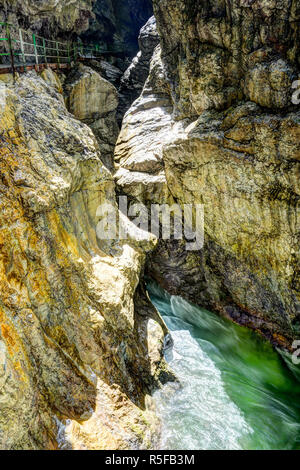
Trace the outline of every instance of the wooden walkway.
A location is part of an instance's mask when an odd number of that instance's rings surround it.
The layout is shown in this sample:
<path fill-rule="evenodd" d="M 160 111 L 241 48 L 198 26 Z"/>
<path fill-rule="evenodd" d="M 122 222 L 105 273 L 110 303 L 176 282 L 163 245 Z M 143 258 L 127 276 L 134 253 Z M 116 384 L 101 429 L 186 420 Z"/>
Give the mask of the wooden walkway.
<path fill-rule="evenodd" d="M 108 48 L 95 44 L 85 45 L 79 42 L 62 42 L 51 39 L 47 39 L 16 27 L 8 23 L 0 23 L 0 73 L 20 73 L 34 69 L 38 71 L 46 67 L 54 69 L 61 69 L 70 67 L 72 63 L 80 61 L 93 60 L 100 60 L 108 56 L 123 56 L 124 52 L 121 47 Z"/>

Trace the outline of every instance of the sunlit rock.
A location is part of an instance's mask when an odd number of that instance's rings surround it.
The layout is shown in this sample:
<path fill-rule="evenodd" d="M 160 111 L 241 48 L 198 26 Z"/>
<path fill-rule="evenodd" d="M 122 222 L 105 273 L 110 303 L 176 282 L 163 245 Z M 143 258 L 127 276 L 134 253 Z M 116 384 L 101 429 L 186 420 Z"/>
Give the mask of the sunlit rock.
<path fill-rule="evenodd" d="M 164 326 L 146 298 L 141 302 L 137 288 L 147 252 L 155 246 L 155 236 L 135 238 L 134 226 L 126 239 L 103 240 L 96 235 L 98 206 L 111 203 L 118 213 L 112 176 L 102 163 L 98 144 L 91 130 L 68 112 L 54 81 L 53 86 L 31 71 L 8 86 L 0 82 L 0 123 L 1 127 L 0 190 L 0 381 L 1 396 L 0 425 L 0 449 L 54 449 L 58 448 L 133 449 L 151 445 L 157 424 L 152 414 L 145 411 L 146 397 L 159 382 L 166 369 L 162 356 Z"/>

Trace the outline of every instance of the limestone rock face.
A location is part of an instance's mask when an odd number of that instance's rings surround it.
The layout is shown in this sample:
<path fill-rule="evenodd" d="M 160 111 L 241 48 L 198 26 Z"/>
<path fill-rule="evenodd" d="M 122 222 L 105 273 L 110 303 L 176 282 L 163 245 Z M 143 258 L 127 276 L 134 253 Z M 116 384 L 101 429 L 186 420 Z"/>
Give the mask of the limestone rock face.
<path fill-rule="evenodd" d="M 126 114 L 116 149 L 116 180 L 124 192 L 145 203 L 171 202 L 204 204 L 205 218 L 205 246 L 200 252 L 186 252 L 184 242 L 161 242 L 149 259 L 148 272 L 172 294 L 179 294 L 191 301 L 216 311 L 240 323 L 259 330 L 276 344 L 289 345 L 300 332 L 299 233 L 300 115 L 299 106 L 292 104 L 292 82 L 299 74 L 299 2 L 229 1 L 200 2 L 177 0 L 154 0 L 154 9 L 162 47 L 161 60 L 156 49 L 148 80 L 141 96 Z"/>
<path fill-rule="evenodd" d="M 57 89 L 58 77 L 40 77 L 34 72 L 29 72 L 12 83 L 0 83 L 0 122 L 1 128 L 0 153 L 0 423 L 0 449 L 54 449 L 58 448 L 89 449 L 132 449 L 147 446 L 151 440 L 155 422 L 150 411 L 145 411 L 147 396 L 166 372 L 161 356 L 164 333 L 157 312 L 149 306 L 146 295 L 137 288 L 147 252 L 155 247 L 155 238 L 144 233 L 139 237 L 131 223 L 118 212 L 115 199 L 115 187 L 110 173 L 102 163 L 98 144 L 91 130 L 68 112 Z M 129 236 L 127 240 L 103 240 L 96 236 L 96 228 L 101 218 L 97 210 L 104 203 L 113 205 L 121 224 L 127 224 Z"/>
<path fill-rule="evenodd" d="M 122 77 L 119 90 L 120 96 L 120 101 L 119 112 L 122 118 L 135 99 L 137 99 L 141 93 L 149 73 L 150 63 L 154 50 L 159 43 L 159 37 L 156 26 L 156 21 L 154 16 L 152 16 L 140 31 L 139 38 L 139 44 L 140 50 Z"/>
<path fill-rule="evenodd" d="M 176 245 L 172 257 L 165 256 L 166 267 L 161 268 L 164 263 L 159 249 L 151 263 L 150 269 L 161 282 L 164 277 L 163 271 L 170 271 L 163 282 L 174 293 L 181 293 L 192 301 L 219 311 L 243 324 L 265 330 L 276 338 L 280 333 L 290 340 L 298 335 L 299 327 L 299 188 L 299 160 L 300 156 L 299 137 L 299 113 L 289 113 L 284 117 L 265 114 L 252 103 L 247 102 L 225 114 L 212 111 L 205 112 L 195 123 L 185 129 L 185 134 L 165 145 L 163 149 L 163 157 L 168 187 L 175 200 L 181 203 L 205 204 L 205 247 L 200 253 L 188 253 Z M 176 266 L 173 276 L 169 266 Z"/>
<path fill-rule="evenodd" d="M 167 84 L 164 80 L 165 91 L 163 86 L 158 90 L 153 90 L 151 84 L 153 77 L 162 73 L 162 68 L 159 45 L 155 52 L 151 65 L 151 71 L 142 95 L 133 105 L 124 118 L 121 132 L 118 139 L 115 151 L 115 161 L 117 169 L 115 177 L 119 187 L 127 194 L 134 195 L 140 202 L 145 203 L 158 200 L 163 203 L 168 197 L 168 192 L 162 158 L 162 146 L 170 136 L 172 122 L 172 104 L 169 96 Z"/>
<path fill-rule="evenodd" d="M 63 94 L 63 89 L 62 82 L 64 81 L 65 77 L 65 76 L 61 74 L 59 78 L 58 73 L 53 72 L 50 68 L 47 68 L 42 71 L 40 75 L 43 79 L 50 87 L 55 89 L 59 94 Z M 61 99 L 61 98 L 58 94 L 58 98 Z"/>
<path fill-rule="evenodd" d="M 116 109 L 118 105 L 118 94 L 116 88 L 93 69 L 80 64 L 69 76 L 64 85 L 67 106 L 70 112 L 77 118 L 91 127 L 98 141 L 100 147 L 102 160 L 109 169 L 113 169 L 113 153 L 119 130 L 116 118 Z"/>
<path fill-rule="evenodd" d="M 242 98 L 273 109 L 285 107 L 291 103 L 291 82 L 297 75 L 300 54 L 299 29 L 300 9 L 297 0 L 280 2 L 259 0 L 249 1 L 232 0 L 228 1 L 220 0 L 214 1 L 154 0 L 153 4 L 161 39 L 166 70 L 172 86 L 172 94 L 178 116 L 195 116 L 207 109 L 225 109 Z"/>

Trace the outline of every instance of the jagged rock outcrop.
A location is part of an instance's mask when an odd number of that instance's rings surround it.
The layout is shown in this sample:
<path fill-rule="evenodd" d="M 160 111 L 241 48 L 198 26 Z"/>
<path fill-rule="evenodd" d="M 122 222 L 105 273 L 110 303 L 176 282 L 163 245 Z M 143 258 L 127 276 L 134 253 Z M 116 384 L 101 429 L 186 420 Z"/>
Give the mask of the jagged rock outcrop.
<path fill-rule="evenodd" d="M 300 330 L 299 238 L 300 234 L 299 218 L 300 120 L 299 106 L 292 103 L 292 83 L 299 75 L 299 2 L 231 1 L 197 2 L 182 0 L 154 0 L 153 4 L 162 46 L 161 65 L 157 65 L 157 51 L 146 87 L 125 117 L 116 152 L 117 169 L 116 178 L 121 191 L 143 202 L 204 203 L 205 217 L 205 246 L 200 252 L 186 252 L 184 242 L 161 242 L 154 254 L 149 257 L 149 273 L 169 291 L 208 308 L 216 310 L 240 323 L 259 330 L 277 344 L 289 346 Z"/>
<path fill-rule="evenodd" d="M 121 132 L 118 139 L 115 154 L 115 161 L 116 169 L 115 178 L 121 191 L 134 197 L 144 204 L 151 202 L 163 203 L 168 201 L 169 191 L 167 187 L 162 155 L 163 144 L 170 138 L 173 123 L 172 116 L 173 106 L 168 92 L 169 88 L 163 74 L 159 46 L 157 46 L 152 62 L 149 76 L 142 94 L 134 103 L 124 118 Z M 162 77 L 161 82 L 157 80 Z"/>
<path fill-rule="evenodd" d="M 117 211 L 118 218 L 128 229 L 128 240 L 103 240 L 95 235 L 101 216 L 96 214 L 99 206 L 109 203 L 116 208 L 115 189 L 111 174 L 102 163 L 98 144 L 91 130 L 67 111 L 60 91 L 59 78 L 48 71 L 42 78 L 32 71 L 15 80 L 0 81 L 0 207 L 0 449 L 53 449 L 57 448 L 92 449 L 132 449 L 149 445 L 156 424 L 151 412 L 145 410 L 147 395 L 167 372 L 161 358 L 164 327 L 141 289 L 137 290 L 147 251 L 153 249 L 156 240 L 147 233 L 138 234 L 129 221 Z"/>
<path fill-rule="evenodd" d="M 111 83 L 100 76 L 96 71 L 89 67 L 80 64 L 77 68 L 73 70 L 64 83 L 64 87 L 66 98 L 67 109 L 77 118 L 88 125 L 93 130 L 94 134 L 98 141 L 101 153 L 101 158 L 106 167 L 111 170 L 113 169 L 113 156 L 115 144 L 119 133 L 119 129 L 116 117 L 116 110 L 119 102 L 117 89 Z"/>
<path fill-rule="evenodd" d="M 120 98 L 119 113 L 122 118 L 131 105 L 140 95 L 149 74 L 150 64 L 154 51 L 154 50 L 159 43 L 159 37 L 156 26 L 156 21 L 154 16 L 152 16 L 140 31 L 139 38 L 139 44 L 140 50 L 122 77 L 119 89 Z"/>

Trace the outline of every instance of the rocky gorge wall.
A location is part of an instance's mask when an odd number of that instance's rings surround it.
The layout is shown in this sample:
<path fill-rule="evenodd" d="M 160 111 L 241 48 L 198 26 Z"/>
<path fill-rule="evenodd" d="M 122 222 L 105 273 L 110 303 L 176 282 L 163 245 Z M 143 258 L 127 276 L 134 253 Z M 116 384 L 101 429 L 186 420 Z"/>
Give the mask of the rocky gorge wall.
<path fill-rule="evenodd" d="M 41 76 L 32 71 L 14 80 L 9 76 L 1 76 L 0 85 L 0 176 L 0 445 L 0 449 L 133 449 L 153 445 L 158 425 L 152 412 L 149 394 L 168 374 L 162 355 L 164 326 L 139 283 L 147 252 L 155 246 L 156 238 L 147 233 L 139 235 L 128 220 L 117 211 L 121 226 L 127 226 L 128 240 L 105 241 L 96 237 L 96 229 L 102 215 L 97 215 L 98 207 L 104 203 L 116 206 L 114 180 L 102 162 L 99 145 L 91 129 L 67 111 L 62 94 L 64 77 L 45 69 Z M 114 91 L 98 77 L 104 103 Z M 74 111 L 82 112 L 83 100 L 76 101 L 76 84 L 71 94 Z M 84 87 L 86 76 L 83 72 L 81 91 Z"/>
<path fill-rule="evenodd" d="M 122 78 L 119 70 L 105 62 L 75 66 L 69 74 L 55 74 L 48 69 L 40 75 L 30 71 L 13 81 L 11 75 L 0 78 L 0 449 L 131 449 L 155 447 L 159 428 L 149 395 L 160 383 L 172 378 L 162 357 L 166 327 L 146 295 L 143 282 L 144 270 L 167 290 L 262 332 L 276 345 L 289 346 L 299 331 L 299 158 L 300 110 L 292 101 L 292 84 L 299 76 L 299 6 L 297 1 L 213 1 L 153 0 L 155 15 L 140 32 L 140 51 Z M 63 36 L 84 34 L 89 41 L 101 33 L 108 41 L 120 39 L 114 11 L 113 2 L 14 2 L 2 2 L 12 20 L 16 18 L 36 31 Z M 205 209 L 205 244 L 203 250 L 187 253 L 184 242 L 158 241 L 150 233 L 139 232 L 117 209 L 116 194 L 126 194 L 132 202 L 155 203 L 202 203 Z M 95 233 L 101 218 L 96 209 L 104 203 L 112 204 L 129 234 L 128 240 L 100 240 Z M 127 1 L 127 18 L 131 18 L 122 35 L 124 42 L 133 19 L 152 12 L 147 1 L 138 12 L 136 2 Z M 126 113 L 119 136 L 118 125 L 131 102 L 141 93 Z M 121 106 L 116 88 L 121 83 Z M 108 20 L 101 20 L 104 10 Z"/>
<path fill-rule="evenodd" d="M 134 57 L 138 50 L 138 37 L 140 29 L 153 13 L 151 0 L 101 0 L 41 0 L 37 1 L 27 0 L 0 0 L 0 21 L 8 21 L 14 26 L 19 26 L 27 31 L 31 31 L 50 39 L 79 39 L 86 43 L 103 44 L 112 47 L 116 45 L 123 48 L 125 56 L 130 59 Z"/>
<path fill-rule="evenodd" d="M 156 49 L 152 61 L 150 74 L 142 93 L 125 116 L 115 152 L 116 180 L 120 191 L 143 203 L 204 203 L 205 217 L 205 246 L 200 252 L 186 252 L 181 242 L 162 242 L 148 260 L 148 273 L 172 294 L 180 295 L 197 304 L 215 310 L 237 322 L 259 330 L 275 344 L 289 346 L 300 331 L 299 241 L 300 231 L 299 220 L 300 106 L 292 103 L 293 84 L 300 74 L 299 34 L 300 6 L 298 1 L 218 1 L 154 0 L 153 4 L 161 43 Z"/>

